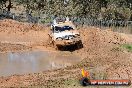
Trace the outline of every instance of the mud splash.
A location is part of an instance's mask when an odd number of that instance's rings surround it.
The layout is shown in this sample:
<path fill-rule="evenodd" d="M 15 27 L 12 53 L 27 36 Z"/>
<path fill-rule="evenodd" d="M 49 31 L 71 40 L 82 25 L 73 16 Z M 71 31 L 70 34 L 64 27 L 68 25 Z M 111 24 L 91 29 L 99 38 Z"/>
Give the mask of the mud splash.
<path fill-rule="evenodd" d="M 54 69 L 61 68 L 68 66 L 70 66 L 79 62 L 80 60 L 81 62 L 81 59 L 75 55 L 71 54 L 61 53 L 61 54 L 57 52 L 40 51 L 31 51 L 29 52 L 20 52 L 14 53 L 10 52 L 6 53 L 0 53 L 0 76 L 8 76 L 16 74 L 21 74 L 34 73 L 43 71 L 48 70 Z"/>

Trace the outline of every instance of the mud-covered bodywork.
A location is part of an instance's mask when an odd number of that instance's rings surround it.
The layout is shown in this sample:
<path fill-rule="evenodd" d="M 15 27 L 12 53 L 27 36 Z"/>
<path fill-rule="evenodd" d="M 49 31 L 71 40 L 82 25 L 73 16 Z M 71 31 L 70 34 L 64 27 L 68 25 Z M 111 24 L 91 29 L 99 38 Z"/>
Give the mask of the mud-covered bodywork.
<path fill-rule="evenodd" d="M 78 32 L 71 27 L 67 26 L 62 26 L 64 27 L 55 27 L 55 30 L 57 30 L 52 33 L 53 38 L 53 42 L 54 41 L 56 45 L 67 45 L 74 44 L 80 41 L 81 41 L 79 32 Z"/>
<path fill-rule="evenodd" d="M 52 40 L 54 44 L 54 45 L 59 46 L 71 45 L 81 43 L 81 41 L 80 34 L 71 21 L 67 21 L 63 22 L 54 24 L 51 25 L 51 34 L 50 35 Z"/>

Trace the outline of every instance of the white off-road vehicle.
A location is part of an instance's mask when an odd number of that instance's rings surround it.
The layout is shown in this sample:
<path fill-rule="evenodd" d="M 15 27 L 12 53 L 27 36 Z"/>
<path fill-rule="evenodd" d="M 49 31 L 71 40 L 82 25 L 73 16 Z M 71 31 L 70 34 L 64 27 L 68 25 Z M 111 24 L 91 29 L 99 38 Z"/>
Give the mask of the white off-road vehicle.
<path fill-rule="evenodd" d="M 82 47 L 82 43 L 79 32 L 78 31 L 71 21 L 70 21 L 68 17 L 67 16 L 66 21 L 62 22 L 58 22 L 55 20 L 54 20 L 52 25 L 51 23 L 51 33 L 49 34 L 52 42 L 55 48 L 56 46 L 57 50 L 59 47 L 70 45 L 74 45 L 78 47 L 76 48 L 78 48 Z"/>

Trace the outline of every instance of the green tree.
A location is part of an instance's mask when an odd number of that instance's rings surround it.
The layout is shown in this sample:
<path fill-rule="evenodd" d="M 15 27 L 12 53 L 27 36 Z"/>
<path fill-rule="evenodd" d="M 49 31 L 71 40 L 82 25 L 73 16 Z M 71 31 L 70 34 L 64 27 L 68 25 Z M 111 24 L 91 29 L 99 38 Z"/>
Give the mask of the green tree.
<path fill-rule="evenodd" d="M 131 15 L 131 9 L 129 5 L 130 1 L 129 3 L 129 0 L 102 0 L 102 2 L 106 2 L 104 3 L 108 5 L 103 6 L 106 8 L 102 8 L 101 11 L 103 18 L 103 19 L 110 20 L 110 19 L 115 20 L 129 20 Z"/>
<path fill-rule="evenodd" d="M 23 6 L 29 14 L 32 10 L 33 13 L 41 14 L 45 14 L 49 16 L 54 15 L 56 15 L 61 16 L 59 15 L 68 16 L 86 17 L 95 18 L 99 18 L 109 20 L 113 19 L 114 20 L 129 20 L 132 14 L 131 15 L 132 9 L 132 1 L 130 0 L 1 0 L 0 3 L 0 8 L 4 8 L 5 7 L 9 12 L 14 2 L 18 4 L 23 5 Z M 6 5 L 8 6 L 5 6 Z"/>
<path fill-rule="evenodd" d="M 0 3 L 0 8 L 2 9 L 6 8 L 8 12 L 9 10 L 10 12 L 10 8 L 11 9 L 13 5 L 11 0 L 1 0 Z M 8 3 L 8 5 L 5 4 Z"/>

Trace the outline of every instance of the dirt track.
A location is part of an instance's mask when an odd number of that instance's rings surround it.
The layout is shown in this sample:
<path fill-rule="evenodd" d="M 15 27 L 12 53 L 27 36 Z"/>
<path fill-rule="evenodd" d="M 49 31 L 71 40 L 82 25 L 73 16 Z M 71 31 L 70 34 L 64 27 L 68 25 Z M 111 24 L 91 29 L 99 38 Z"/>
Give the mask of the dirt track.
<path fill-rule="evenodd" d="M 7 87 L 13 86 L 14 87 L 22 86 L 24 87 L 31 86 L 35 86 L 39 87 L 42 86 L 47 87 L 51 87 L 55 86 L 57 88 L 61 86 L 60 88 L 69 86 L 71 88 L 75 87 L 76 88 L 81 86 L 77 83 L 73 81 L 73 80 L 77 80 L 80 76 L 80 68 L 84 68 L 90 71 L 91 75 L 91 78 L 102 79 L 102 78 L 113 79 L 121 78 L 126 79 L 128 78 L 132 80 L 132 64 L 131 62 L 132 58 L 132 54 L 123 50 L 119 48 L 118 48 L 120 44 L 128 43 L 132 43 L 132 36 L 130 35 L 115 33 L 109 30 L 101 30 L 97 28 L 92 27 L 90 28 L 85 28 L 79 29 L 84 47 L 84 48 L 70 52 L 78 55 L 82 58 L 81 62 L 73 66 L 70 66 L 66 68 L 52 71 L 48 71 L 40 73 L 33 74 L 29 74 L 18 76 L 16 75 L 8 77 L 1 77 L 0 80 L 0 87 L 6 86 Z M 58 52 L 50 45 L 48 36 L 49 28 L 45 26 L 34 24 L 22 23 L 10 20 L 2 20 L 4 21 L 0 21 L 0 51 L 3 52 L 13 51 L 30 50 L 36 49 L 40 50 L 46 50 Z M 74 84 L 67 84 L 72 78 L 73 83 Z"/>

